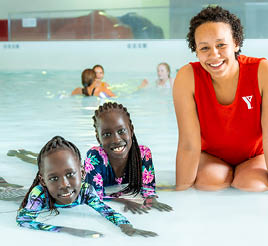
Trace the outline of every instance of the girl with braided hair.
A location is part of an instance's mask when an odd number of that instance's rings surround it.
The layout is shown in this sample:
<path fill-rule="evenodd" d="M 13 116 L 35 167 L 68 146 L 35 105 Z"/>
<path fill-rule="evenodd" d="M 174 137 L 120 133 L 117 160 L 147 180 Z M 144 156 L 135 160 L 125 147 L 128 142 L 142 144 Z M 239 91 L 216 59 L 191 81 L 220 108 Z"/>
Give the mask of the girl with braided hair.
<path fill-rule="evenodd" d="M 156 200 L 155 183 L 155 174 L 152 159 L 151 152 L 148 147 L 138 144 L 134 131 L 134 127 L 130 118 L 130 115 L 125 107 L 121 104 L 113 103 L 105 103 L 96 110 L 93 117 L 97 140 L 100 145 L 91 148 L 88 152 L 84 164 L 86 175 L 86 182 L 92 184 L 101 199 L 112 199 L 115 201 L 124 203 L 125 207 L 125 211 L 129 210 L 134 213 L 141 213 L 145 212 L 152 207 L 162 211 L 172 211 L 171 207 Z M 144 201 L 142 204 L 119 197 L 123 194 L 129 194 L 136 195 L 140 193 Z M 104 190 L 110 186 L 115 186 L 121 190 L 108 196 Z"/>
<path fill-rule="evenodd" d="M 38 170 L 37 174 L 19 209 L 17 216 L 17 222 L 19 226 L 40 230 L 67 233 L 73 235 L 83 237 L 98 237 L 102 235 L 101 233 L 85 229 L 78 229 L 61 226 L 48 225 L 37 221 L 36 220 L 40 213 L 47 210 L 59 214 L 58 208 L 69 208 L 79 205 L 86 204 L 94 209 L 114 224 L 120 227 L 122 232 L 130 236 L 134 235 L 151 236 L 156 236 L 157 234 L 152 232 L 135 229 L 125 217 L 115 211 L 100 200 L 94 189 L 90 184 L 82 182 L 81 156 L 77 147 L 70 142 L 59 136 L 55 136 L 41 150 L 37 158 Z"/>

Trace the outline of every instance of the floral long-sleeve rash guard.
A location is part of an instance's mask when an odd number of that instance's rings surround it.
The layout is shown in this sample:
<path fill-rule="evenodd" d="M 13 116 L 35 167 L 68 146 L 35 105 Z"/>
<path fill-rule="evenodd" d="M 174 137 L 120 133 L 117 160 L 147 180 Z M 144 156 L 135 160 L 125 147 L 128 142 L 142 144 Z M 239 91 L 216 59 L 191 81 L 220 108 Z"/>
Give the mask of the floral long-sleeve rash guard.
<path fill-rule="evenodd" d="M 40 184 L 34 187 L 29 195 L 27 205 L 23 208 L 18 211 L 18 214 L 16 219 L 18 224 L 20 226 L 38 230 L 51 231 L 59 232 L 62 226 L 58 226 L 50 225 L 35 221 L 41 212 L 48 211 L 49 197 L 48 193 L 45 196 L 45 190 Z M 77 198 L 74 202 L 70 204 L 64 205 L 55 204 L 55 208 L 70 208 L 79 205 L 86 204 L 94 209 L 107 219 L 117 226 L 121 224 L 128 224 L 130 223 L 124 216 L 119 213 L 115 212 L 113 209 L 102 202 L 96 193 L 93 186 L 87 183 L 82 183 L 80 192 Z"/>
<path fill-rule="evenodd" d="M 121 177 L 116 177 L 112 167 L 109 162 L 107 154 L 101 146 L 94 146 L 87 152 L 87 156 L 85 160 L 84 165 L 86 173 L 86 182 L 87 182 L 94 186 L 95 189 L 101 200 L 111 199 L 112 197 L 105 193 L 105 187 L 116 185 L 126 184 L 130 182 L 129 181 L 128 173 L 126 173 Z M 142 161 L 142 183 L 141 194 L 143 198 L 152 197 L 156 197 L 155 188 L 155 174 L 152 159 L 151 151 L 147 146 L 139 145 Z M 121 194 L 117 194 L 118 196 Z"/>

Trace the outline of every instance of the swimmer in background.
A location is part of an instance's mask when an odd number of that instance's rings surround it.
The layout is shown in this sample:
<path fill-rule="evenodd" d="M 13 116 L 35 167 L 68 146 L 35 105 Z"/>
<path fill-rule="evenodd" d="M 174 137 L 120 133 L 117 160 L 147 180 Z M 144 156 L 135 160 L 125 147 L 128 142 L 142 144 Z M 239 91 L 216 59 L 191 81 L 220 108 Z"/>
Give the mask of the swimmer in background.
<path fill-rule="evenodd" d="M 158 78 L 155 83 L 156 83 L 156 86 L 160 88 L 171 88 L 173 87 L 174 79 L 170 77 L 170 66 L 166 63 L 163 62 L 163 63 L 158 64 L 157 69 L 157 74 Z M 147 79 L 144 79 L 139 87 L 139 89 L 144 88 L 147 86 L 148 86 L 149 83 Z"/>
<path fill-rule="evenodd" d="M 96 74 L 93 69 L 86 69 L 82 72 L 82 76 L 81 76 L 83 88 L 81 88 L 79 87 L 73 90 L 72 95 L 76 95 L 95 96 L 105 98 L 109 97 L 113 97 L 116 95 L 109 89 L 108 88 L 108 84 L 104 82 L 99 82 L 101 81 L 96 80 Z"/>
<path fill-rule="evenodd" d="M 96 80 L 98 81 L 102 81 L 104 77 L 104 70 L 103 66 L 102 66 L 98 64 L 97 64 L 95 65 L 94 65 L 92 69 L 93 69 L 96 74 Z M 106 82 L 107 86 L 110 86 L 107 84 Z"/>

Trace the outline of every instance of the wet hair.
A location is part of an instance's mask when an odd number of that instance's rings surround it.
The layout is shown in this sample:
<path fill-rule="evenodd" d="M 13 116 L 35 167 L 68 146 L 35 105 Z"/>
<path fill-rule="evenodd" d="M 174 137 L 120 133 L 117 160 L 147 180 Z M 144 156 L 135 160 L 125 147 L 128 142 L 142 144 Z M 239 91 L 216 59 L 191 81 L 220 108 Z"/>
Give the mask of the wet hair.
<path fill-rule="evenodd" d="M 64 139 L 63 137 L 59 136 L 55 136 L 48 142 L 45 145 L 41 150 L 37 158 L 38 171 L 34 180 L 32 184 L 24 198 L 21 204 L 19 209 L 23 208 L 27 205 L 28 197 L 30 193 L 35 186 L 40 185 L 40 181 L 39 176 L 42 172 L 42 170 L 44 162 L 45 157 L 60 150 L 70 150 L 80 163 L 81 163 L 81 156 L 80 152 L 76 146 L 72 143 Z M 53 210 L 56 214 L 60 214 L 59 213 L 55 206 L 54 207 L 55 202 L 54 198 L 49 195 L 49 192 L 46 187 L 42 187 L 44 188 L 44 192 L 40 194 L 40 195 L 44 193 L 45 197 L 48 202 L 49 209 L 52 214 Z"/>
<path fill-rule="evenodd" d="M 162 62 L 163 63 L 159 63 L 157 67 L 157 69 L 160 65 L 164 65 L 166 69 L 168 72 L 168 78 L 170 78 L 170 74 L 171 72 L 170 67 L 168 63 Z"/>
<path fill-rule="evenodd" d="M 104 74 L 104 69 L 102 65 L 98 64 L 95 64 L 97 65 L 93 65 L 95 66 L 91 69 L 95 70 L 95 68 L 99 67 L 99 68 L 103 69 L 102 70 Z"/>
<path fill-rule="evenodd" d="M 85 69 L 82 73 L 81 77 L 82 83 L 82 84 L 84 88 L 82 88 L 82 93 L 87 96 L 91 96 L 88 94 L 87 87 L 88 87 L 93 83 L 96 78 L 96 74 L 93 69 Z"/>
<path fill-rule="evenodd" d="M 243 46 L 244 35 L 243 34 L 243 27 L 240 20 L 236 15 L 232 14 L 227 10 L 226 10 L 219 6 L 213 7 L 215 6 L 208 6 L 191 19 L 190 24 L 189 31 L 187 35 L 188 46 L 191 50 L 192 52 L 196 52 L 195 32 L 198 27 L 203 24 L 209 22 L 222 22 L 230 25 L 232 33 L 233 38 L 235 42 L 235 44 L 239 46 L 239 49 L 235 54 L 236 59 L 237 57 L 241 51 L 241 47 Z"/>
<path fill-rule="evenodd" d="M 126 167 L 126 171 L 129 178 L 129 183 L 127 187 L 120 191 L 119 190 L 119 194 L 121 192 L 125 194 L 129 193 L 133 194 L 137 194 L 140 192 L 142 185 L 142 162 L 140 150 L 136 137 L 133 130 L 132 143 L 132 145 L 130 151 L 129 149 L 129 153 Z M 105 103 L 101 106 L 99 106 L 98 110 L 95 111 L 95 115 L 92 117 L 94 121 L 94 125 L 96 134 L 96 137 L 99 143 L 98 133 L 97 130 L 98 124 L 97 120 L 104 114 L 113 111 L 117 110 L 128 117 L 130 129 L 134 130 L 134 127 L 130 118 L 130 115 L 126 107 L 125 107 L 121 104 L 114 103 L 108 102 L 110 103 Z"/>

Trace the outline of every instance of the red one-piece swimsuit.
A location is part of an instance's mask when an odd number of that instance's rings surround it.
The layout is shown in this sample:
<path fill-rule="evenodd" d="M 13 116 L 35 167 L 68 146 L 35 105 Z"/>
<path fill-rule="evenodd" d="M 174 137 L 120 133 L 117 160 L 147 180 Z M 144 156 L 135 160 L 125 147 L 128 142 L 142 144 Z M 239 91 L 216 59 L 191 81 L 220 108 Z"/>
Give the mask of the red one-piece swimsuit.
<path fill-rule="evenodd" d="M 260 61 L 265 58 L 254 58 L 241 55 L 238 56 L 239 68 L 239 78 L 235 98 L 233 102 L 229 105 L 223 105 L 218 102 L 210 75 L 201 65 L 200 62 L 189 63 L 193 66 L 195 82 L 195 97 L 200 125 L 201 135 L 201 149 L 206 152 L 219 158 L 230 164 L 236 165 L 258 155 L 263 154 L 261 119 L 261 112 L 262 98 L 260 94 L 258 83 L 258 69 Z"/>

